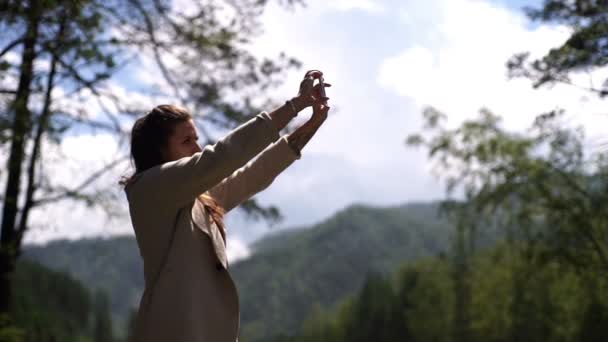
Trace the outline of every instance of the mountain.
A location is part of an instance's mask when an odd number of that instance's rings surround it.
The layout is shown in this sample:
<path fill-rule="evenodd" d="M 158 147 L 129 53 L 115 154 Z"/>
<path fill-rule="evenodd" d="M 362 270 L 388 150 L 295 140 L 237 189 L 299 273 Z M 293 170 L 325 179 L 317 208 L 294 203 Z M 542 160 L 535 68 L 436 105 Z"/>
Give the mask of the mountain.
<path fill-rule="evenodd" d="M 451 228 L 446 221 L 438 217 L 437 204 L 418 203 L 386 208 L 372 207 L 358 204 L 345 208 L 328 219 L 308 228 L 284 231 L 265 237 L 254 243 L 252 256 L 231 265 L 231 271 L 239 289 L 241 308 L 241 323 L 243 340 L 254 340 L 280 332 L 289 334 L 297 330 L 301 322 L 310 312 L 315 305 L 329 307 L 359 290 L 368 272 L 386 273 L 395 270 L 400 264 L 423 256 L 434 255 L 444 252 L 449 244 Z M 78 241 L 56 241 L 44 246 L 28 246 L 23 253 L 26 258 L 36 260 L 54 269 L 65 270 L 91 288 L 99 288 L 111 294 L 111 308 L 115 318 L 124 325 L 131 309 L 137 306 L 143 285 L 143 273 L 137 245 L 133 237 L 118 237 L 107 239 L 90 239 Z"/>
<path fill-rule="evenodd" d="M 253 256 L 232 266 L 232 272 L 240 292 L 242 336 L 248 340 L 256 340 L 280 333 L 294 334 L 315 306 L 330 307 L 342 299 L 357 292 L 369 273 L 389 273 L 403 263 L 424 256 L 435 255 L 445 251 L 449 243 L 450 225 L 437 217 L 437 206 L 432 204 L 410 204 L 391 208 L 376 208 L 360 205 L 353 205 L 339 212 L 329 219 L 309 229 L 280 233 L 265 238 L 253 245 Z"/>

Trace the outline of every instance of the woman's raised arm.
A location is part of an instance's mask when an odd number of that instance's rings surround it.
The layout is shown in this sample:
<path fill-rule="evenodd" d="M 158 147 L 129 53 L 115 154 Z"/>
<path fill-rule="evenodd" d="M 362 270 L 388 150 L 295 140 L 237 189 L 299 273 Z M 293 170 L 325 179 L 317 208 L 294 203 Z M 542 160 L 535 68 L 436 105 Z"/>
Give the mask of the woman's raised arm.
<path fill-rule="evenodd" d="M 275 178 L 295 161 L 301 158 L 301 150 L 317 131 L 326 119 L 329 107 L 321 104 L 314 104 L 313 109 L 313 114 L 311 118 L 289 135 L 280 138 L 264 150 L 261 154 L 218 184 L 209 190 L 210 195 L 216 199 L 227 212 L 259 192 L 265 189 L 273 182 Z"/>
<path fill-rule="evenodd" d="M 134 196 L 140 200 L 160 202 L 176 208 L 182 207 L 235 171 L 256 155 L 271 143 L 279 138 L 279 133 L 271 118 L 266 112 L 262 112 L 233 130 L 213 144 L 204 146 L 203 150 L 190 156 L 156 166 L 144 171 L 134 183 L 130 185 L 127 193 L 130 198 Z"/>
<path fill-rule="evenodd" d="M 290 101 L 270 113 L 263 112 L 239 126 L 220 139 L 214 145 L 205 145 L 201 152 L 194 153 L 193 155 L 159 165 L 142 172 L 133 183 L 125 188 L 129 199 L 134 198 L 147 202 L 152 201 L 176 208 L 180 208 L 231 175 L 262 151 L 270 144 L 278 139 L 280 131 L 299 111 L 324 99 L 319 98 L 319 85 L 313 86 L 314 79 L 323 75 L 318 71 L 308 71 L 301 83 L 298 95 Z"/>

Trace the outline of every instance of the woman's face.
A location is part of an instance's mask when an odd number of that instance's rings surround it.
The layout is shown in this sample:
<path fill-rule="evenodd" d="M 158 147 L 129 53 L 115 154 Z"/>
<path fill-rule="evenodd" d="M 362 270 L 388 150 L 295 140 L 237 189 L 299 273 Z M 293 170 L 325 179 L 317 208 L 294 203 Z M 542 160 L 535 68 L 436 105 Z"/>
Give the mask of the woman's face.
<path fill-rule="evenodd" d="M 198 136 L 196 128 L 192 119 L 176 124 L 172 135 L 168 139 L 167 145 L 162 152 L 163 157 L 165 161 L 173 161 L 185 157 L 192 156 L 194 153 L 202 151 L 202 150 L 198 142 Z"/>

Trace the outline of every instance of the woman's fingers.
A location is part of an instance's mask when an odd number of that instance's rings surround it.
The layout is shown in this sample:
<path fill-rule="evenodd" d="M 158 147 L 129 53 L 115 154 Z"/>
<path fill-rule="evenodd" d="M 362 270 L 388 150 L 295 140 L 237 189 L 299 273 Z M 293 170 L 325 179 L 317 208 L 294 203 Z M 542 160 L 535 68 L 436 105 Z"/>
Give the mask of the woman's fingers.
<path fill-rule="evenodd" d="M 301 87 L 299 88 L 308 90 L 313 88 L 314 81 L 314 77 L 312 76 L 307 76 L 301 81 L 300 86 Z"/>
<path fill-rule="evenodd" d="M 305 74 L 304 78 L 301 83 L 301 87 L 304 85 L 311 87 L 312 87 L 313 84 L 315 79 L 319 78 L 323 75 L 321 71 L 317 70 L 310 70 Z"/>
<path fill-rule="evenodd" d="M 314 82 L 314 78 L 310 76 L 303 79 L 301 83 L 301 86 L 308 86 L 312 87 L 312 86 Z"/>
<path fill-rule="evenodd" d="M 305 74 L 303 79 L 300 84 L 300 87 L 305 86 L 311 86 L 314 82 L 314 80 L 319 78 L 322 77 L 323 73 L 321 71 L 317 70 L 310 70 L 305 73 Z"/>
<path fill-rule="evenodd" d="M 314 83 L 314 79 L 310 76 L 309 77 L 303 80 L 300 85 L 300 94 L 307 96 L 312 96 L 313 98 L 317 98 L 321 96 L 323 93 L 323 91 L 321 87 L 321 84 L 319 83 L 315 85 Z M 327 87 L 331 87 L 332 85 L 328 83 L 324 83 L 324 87 L 323 88 Z"/>
<path fill-rule="evenodd" d="M 318 78 L 322 76 L 324 74 L 319 70 L 311 70 L 307 71 L 304 77 L 306 78 L 312 76 L 314 78 Z"/>

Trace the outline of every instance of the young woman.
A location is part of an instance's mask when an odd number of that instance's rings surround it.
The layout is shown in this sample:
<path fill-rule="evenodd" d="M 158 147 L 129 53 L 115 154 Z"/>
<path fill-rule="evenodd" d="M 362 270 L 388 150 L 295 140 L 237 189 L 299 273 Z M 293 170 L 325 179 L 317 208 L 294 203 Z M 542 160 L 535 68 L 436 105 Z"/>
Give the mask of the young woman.
<path fill-rule="evenodd" d="M 329 108 L 320 84 L 314 85 L 314 80 L 322 76 L 322 72 L 313 70 L 306 73 L 298 95 L 270 113 L 262 112 L 233 130 L 212 145 L 199 146 L 197 130 L 191 116 L 185 108 L 169 105 L 159 105 L 135 122 L 131 134 L 131 156 L 135 166 L 135 173 L 122 181 L 129 205 L 131 219 L 144 266 L 145 289 L 140 302 L 135 325 L 135 342 L 231 342 L 238 341 L 239 321 L 239 304 L 237 290 L 227 268 L 225 227 L 223 221 L 223 215 L 257 193 L 268 187 L 278 175 L 296 160 L 301 158 L 301 151 L 327 117 Z M 303 109 L 310 106 L 314 107 L 312 117 L 290 135 L 280 136 L 280 130 Z"/>

